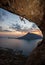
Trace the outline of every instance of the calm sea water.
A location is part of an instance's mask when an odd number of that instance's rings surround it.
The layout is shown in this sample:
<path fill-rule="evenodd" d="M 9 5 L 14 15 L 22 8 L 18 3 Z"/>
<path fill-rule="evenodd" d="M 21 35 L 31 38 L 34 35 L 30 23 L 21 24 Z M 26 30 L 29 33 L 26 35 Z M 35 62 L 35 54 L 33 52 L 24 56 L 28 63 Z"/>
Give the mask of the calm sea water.
<path fill-rule="evenodd" d="M 25 55 L 29 55 L 32 51 L 32 49 L 33 51 L 36 46 L 37 48 L 38 42 L 40 42 L 42 39 L 31 40 L 29 41 L 16 39 L 12 39 L 4 38 L 0 38 L 0 47 L 9 48 L 14 49 L 15 51 L 15 49 L 19 50 L 23 50 L 23 54 Z"/>

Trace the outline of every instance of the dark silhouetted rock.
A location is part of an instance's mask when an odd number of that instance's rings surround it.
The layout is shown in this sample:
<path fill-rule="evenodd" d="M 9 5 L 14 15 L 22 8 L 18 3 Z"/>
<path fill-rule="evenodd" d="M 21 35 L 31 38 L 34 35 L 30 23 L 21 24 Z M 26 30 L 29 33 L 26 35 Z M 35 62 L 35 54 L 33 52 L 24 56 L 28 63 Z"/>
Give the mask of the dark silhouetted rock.
<path fill-rule="evenodd" d="M 41 39 L 43 38 L 39 35 L 31 33 L 27 33 L 27 34 L 21 37 L 16 38 L 19 39 L 29 40 L 40 39 Z"/>

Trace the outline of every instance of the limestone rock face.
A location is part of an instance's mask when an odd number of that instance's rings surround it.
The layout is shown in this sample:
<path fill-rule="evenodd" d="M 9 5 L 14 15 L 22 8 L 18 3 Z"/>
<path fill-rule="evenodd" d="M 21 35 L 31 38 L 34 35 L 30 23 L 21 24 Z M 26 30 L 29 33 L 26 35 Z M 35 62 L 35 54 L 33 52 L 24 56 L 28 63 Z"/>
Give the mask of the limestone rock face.
<path fill-rule="evenodd" d="M 35 49 L 29 57 L 27 61 L 26 65 L 45 65 L 45 44 L 43 44 L 41 45 Z M 45 43 L 44 40 L 43 42 Z"/>
<path fill-rule="evenodd" d="M 30 20 L 34 22 L 40 27 L 41 30 L 42 30 L 44 37 L 44 40 L 42 41 L 42 46 L 38 48 L 37 48 L 37 50 L 35 51 L 34 54 L 33 53 L 30 60 L 30 56 L 28 62 L 27 62 L 27 65 L 45 65 L 45 64 L 43 64 L 45 62 L 45 47 L 44 46 L 45 46 L 44 42 L 45 43 L 45 0 L 0 0 L 0 7 L 6 9 L 7 10 L 14 13 L 15 14 L 15 13 L 24 17 L 27 18 L 28 20 Z M 35 58 L 35 59 L 37 63 L 36 64 L 34 63 L 32 64 L 32 62 L 34 62 L 34 59 L 33 58 Z M 41 60 L 40 62 L 37 62 L 38 60 Z M 38 56 L 38 51 L 40 55 Z M 36 58 L 41 58 L 37 60 Z M 42 62 L 42 64 L 39 64 L 39 63 Z M 43 52 L 41 50 L 44 50 Z M 39 48 L 40 50 L 38 50 Z M 41 59 L 43 59 L 42 61 Z M 40 57 L 40 56 L 42 56 Z M 31 59 L 33 59 L 31 60 Z M 37 51 L 37 52 L 36 52 Z M 35 56 L 36 55 L 36 56 Z M 34 57 L 33 56 L 34 56 Z M 42 57 L 43 56 L 43 57 Z M 44 61 L 44 62 L 43 62 Z"/>
<path fill-rule="evenodd" d="M 35 22 L 39 25 L 41 24 L 40 20 L 41 22 L 43 20 L 44 12 L 45 0 L 0 0 L 0 7 L 2 7 L 12 12 L 20 15 L 28 19 L 29 20 L 31 20 Z"/>

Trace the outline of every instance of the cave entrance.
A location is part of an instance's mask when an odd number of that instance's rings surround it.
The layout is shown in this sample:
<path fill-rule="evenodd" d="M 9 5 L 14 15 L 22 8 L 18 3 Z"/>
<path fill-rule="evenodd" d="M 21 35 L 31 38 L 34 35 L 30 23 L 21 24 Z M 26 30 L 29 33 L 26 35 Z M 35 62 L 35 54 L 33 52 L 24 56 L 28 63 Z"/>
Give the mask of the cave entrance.
<path fill-rule="evenodd" d="M 30 53 L 31 55 L 32 50 L 33 50 L 37 47 L 38 43 L 42 41 L 43 36 L 42 32 L 36 24 L 31 21 L 29 21 L 26 19 L 18 15 L 14 14 L 11 13 L 1 8 L 0 9 L 0 41 L 1 45 L 0 43 L 0 48 L 3 48 L 5 50 L 6 49 L 7 51 L 7 48 L 9 52 L 9 49 L 12 54 L 12 48 L 14 50 L 13 53 L 14 51 L 15 55 L 22 55 L 23 57 L 23 55 L 27 57 Z M 22 59 L 22 61 L 23 61 L 23 60 Z"/>

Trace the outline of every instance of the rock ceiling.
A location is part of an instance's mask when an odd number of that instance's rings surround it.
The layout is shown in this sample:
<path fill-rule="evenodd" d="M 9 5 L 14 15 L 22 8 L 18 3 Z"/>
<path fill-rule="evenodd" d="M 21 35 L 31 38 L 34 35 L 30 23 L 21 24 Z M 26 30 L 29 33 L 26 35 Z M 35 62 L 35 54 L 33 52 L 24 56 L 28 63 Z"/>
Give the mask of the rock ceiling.
<path fill-rule="evenodd" d="M 41 30 L 42 30 L 44 37 L 44 40 L 42 41 L 42 43 L 45 43 L 45 0 L 0 0 L 0 7 L 6 9 L 7 10 L 14 13 L 14 14 L 16 13 L 16 14 L 20 15 L 28 19 L 28 20 L 30 20 L 34 22 L 40 27 Z M 36 51 L 38 50 L 40 54 L 42 53 L 38 49 L 40 49 L 40 50 L 44 48 L 45 44 L 42 45 L 41 48 L 39 47 Z M 30 61 L 30 56 L 28 62 Z M 28 65 L 32 65 L 28 63 Z M 36 55 L 37 58 L 38 54 Z M 35 52 L 35 54 L 38 52 Z M 44 55 L 44 52 L 43 52 L 43 55 Z M 31 59 L 34 59 L 31 57 Z M 45 48 L 44 51 L 45 51 Z M 43 58 L 44 59 L 44 58 Z M 36 59 L 37 60 L 37 59 Z M 35 65 L 35 64 L 34 64 Z"/>

